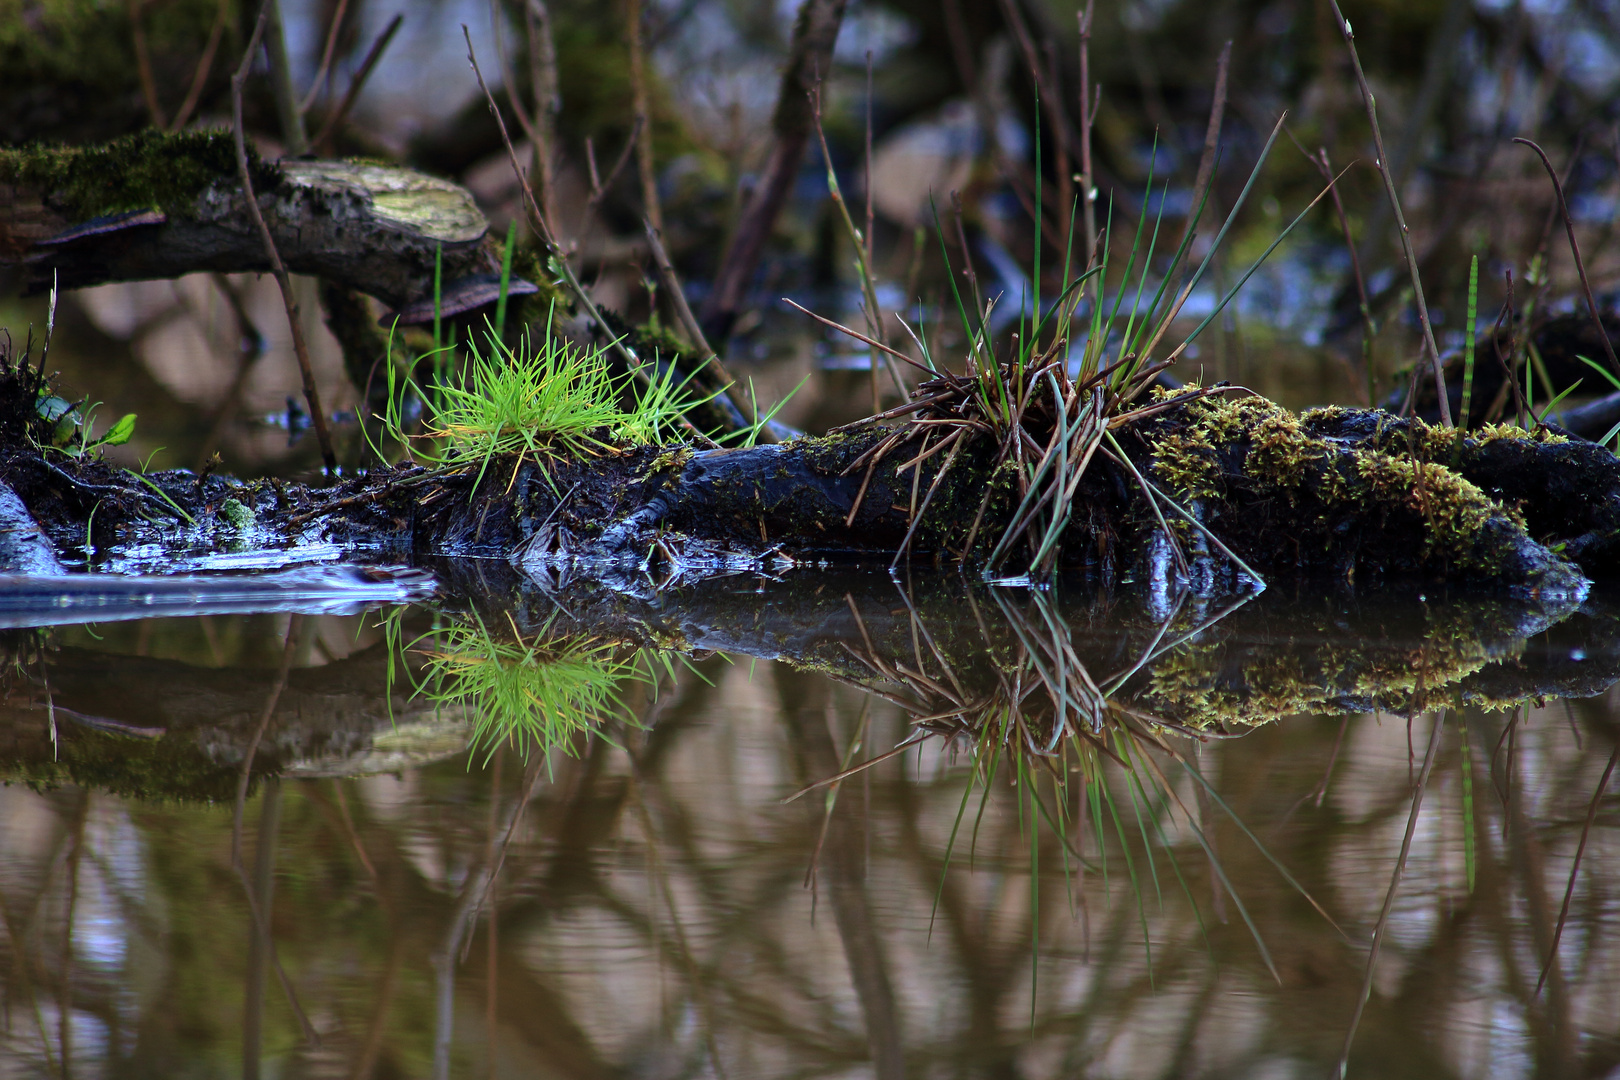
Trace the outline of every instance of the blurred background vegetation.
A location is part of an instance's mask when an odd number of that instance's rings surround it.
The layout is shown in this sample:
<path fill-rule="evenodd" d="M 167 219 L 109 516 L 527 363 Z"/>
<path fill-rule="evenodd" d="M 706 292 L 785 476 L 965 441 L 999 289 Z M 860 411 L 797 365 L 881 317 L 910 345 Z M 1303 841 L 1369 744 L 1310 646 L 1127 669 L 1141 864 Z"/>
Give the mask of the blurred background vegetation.
<path fill-rule="evenodd" d="M 860 299 L 852 244 L 830 195 L 822 149 L 810 136 L 733 311 L 717 313 L 712 287 L 779 140 L 784 81 L 800 12 L 836 18 L 837 43 L 820 81 L 827 149 L 858 226 L 871 206 L 874 270 L 889 332 L 903 342 L 895 312 L 934 328 L 949 355 L 946 254 L 959 274 L 971 264 L 986 292 L 1016 293 L 1034 263 L 1032 200 L 1038 146 L 1047 224 L 1046 273 L 1056 283 L 1079 162 L 1082 10 L 1063 0 L 810 0 L 764 4 L 725 0 L 463 0 L 283 0 L 282 13 L 292 81 L 317 152 L 399 162 L 466 184 L 500 234 L 521 215 L 520 190 L 467 63 L 464 24 L 529 165 L 575 266 L 599 304 L 634 324 L 678 325 L 641 228 L 644 215 L 658 220 L 689 297 L 733 371 L 771 398 L 814 376 L 783 419 L 816 430 L 869 409 L 865 360 L 779 303 L 784 294 L 858 326 Z M 1380 398 L 1420 351 L 1411 294 L 1348 53 L 1326 1 L 1101 2 L 1091 12 L 1087 82 L 1093 88 L 1096 208 L 1123 250 L 1143 214 L 1173 239 L 1187 223 L 1224 47 L 1232 46 L 1215 184 L 1194 255 L 1236 201 L 1270 129 L 1285 112 L 1286 127 L 1217 259 L 1207 295 L 1195 294 L 1183 315 L 1196 320 L 1324 185 L 1321 154 L 1337 173 L 1344 218 L 1325 199 L 1178 367 L 1180 376 L 1239 380 L 1290 405 L 1367 400 L 1366 357 Z M 1620 264 L 1610 253 L 1617 184 L 1620 6 L 1595 0 L 1352 0 L 1343 5 L 1372 88 L 1443 348 L 1460 346 L 1470 256 L 1480 257 L 1479 325 L 1495 321 L 1512 271 L 1518 313 L 1573 308 L 1578 288 L 1546 174 L 1515 135 L 1538 140 L 1561 173 L 1596 292 L 1613 291 Z M 84 143 L 148 127 L 227 125 L 230 79 L 259 7 L 234 0 L 0 0 L 0 141 Z M 74 302 L 91 315 L 62 357 L 93 349 L 97 397 L 133 392 L 147 423 L 132 453 L 164 445 L 183 462 L 218 443 L 238 469 L 293 463 L 276 438 L 219 428 L 221 413 L 270 414 L 297 381 L 272 377 L 284 347 L 266 310 L 264 370 L 232 390 L 240 343 L 222 298 L 188 279 L 174 287 L 106 286 Z M 248 89 L 247 125 L 267 156 L 281 153 L 288 140 L 262 60 Z M 359 403 L 335 358 L 321 370 L 340 406 Z M 143 362 L 123 378 L 107 358 L 126 349 Z M 1368 294 L 1370 320 L 1360 316 L 1357 264 Z M 19 326 L 40 311 L 6 302 Z M 542 163 L 524 132 L 550 139 Z"/>

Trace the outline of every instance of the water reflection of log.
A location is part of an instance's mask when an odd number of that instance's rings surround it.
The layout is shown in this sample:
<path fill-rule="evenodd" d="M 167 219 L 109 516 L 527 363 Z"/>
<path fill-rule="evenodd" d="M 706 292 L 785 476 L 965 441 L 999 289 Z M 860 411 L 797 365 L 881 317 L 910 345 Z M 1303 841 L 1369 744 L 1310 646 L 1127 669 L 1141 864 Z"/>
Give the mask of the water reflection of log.
<path fill-rule="evenodd" d="M 278 678 L 275 669 L 203 668 L 168 660 L 66 648 L 46 654 L 43 665 L 26 663 L 15 673 L 10 695 L 0 702 L 0 769 L 8 778 L 46 784 L 69 782 L 121 794 L 231 801 L 245 754 Z M 389 685 L 387 650 L 379 646 L 324 666 L 291 670 L 252 762 L 255 776 L 282 774 L 316 776 L 392 771 L 465 752 L 467 728 L 459 715 L 436 717 L 432 705 L 410 700 L 409 685 Z M 57 745 L 53 745 L 50 717 L 54 714 Z"/>
<path fill-rule="evenodd" d="M 456 977 L 456 1060 L 584 1079 L 647 1072 L 650 1061 L 703 1074 L 702 1031 L 718 1046 L 729 1075 L 846 1076 L 870 1064 L 854 986 L 826 900 L 814 926 L 800 885 L 819 830 L 801 805 L 778 806 L 786 787 L 821 768 L 771 725 L 727 713 L 746 673 L 716 661 L 686 674 L 620 750 L 598 742 L 579 760 L 563 759 L 536 793 L 491 900 L 502 943 L 492 973 L 482 925 Z M 1012 1076 L 1031 1058 L 1083 1065 L 1116 1054 L 1162 1062 L 1158 1075 L 1258 1075 L 1279 1061 L 1327 1075 L 1364 972 L 1364 953 L 1305 907 L 1232 827 L 1225 830 L 1224 865 L 1268 939 L 1286 985 L 1274 987 L 1238 921 L 1198 920 L 1166 870 L 1162 902 L 1128 887 L 1122 856 L 1142 847 L 1108 833 L 1114 878 L 1064 876 L 1056 837 L 1040 834 L 1040 874 L 1026 876 L 1030 839 L 1004 784 L 993 791 L 970 875 L 964 847 L 946 871 L 942 841 L 961 794 L 961 775 L 929 761 L 891 761 L 845 787 L 836 814 L 850 819 L 896 996 L 907 1067 L 917 1071 Z M 1477 1015 L 1496 1017 L 1507 1050 L 1599 1077 L 1615 1068 L 1614 953 L 1602 936 L 1614 860 L 1589 858 L 1570 930 L 1587 943 L 1558 1003 L 1538 1005 L 1532 991 L 1580 818 L 1613 729 L 1608 717 L 1581 716 L 1587 752 L 1559 717 L 1520 730 L 1519 752 L 1534 758 L 1538 787 L 1506 806 L 1488 790 L 1514 757 L 1499 716 L 1470 718 L 1480 842 L 1477 886 L 1463 885 L 1455 726 L 1436 771 L 1451 775 L 1450 799 L 1431 793 L 1409 903 L 1424 916 L 1391 944 L 1350 1075 L 1446 1075 L 1471 1043 Z M 378 801 L 363 787 L 323 781 L 285 784 L 283 858 L 298 886 L 278 890 L 277 945 L 324 1026 L 321 1052 L 302 1050 L 283 1010 L 269 1009 L 266 1042 L 289 1075 L 318 1065 L 360 1076 L 425 1065 L 432 1048 L 430 960 L 489 849 L 489 826 L 519 799 L 512 760 L 504 786 L 460 763 L 418 773 Z M 76 980 L 73 1006 L 129 1040 L 78 1043 L 74 1060 L 88 1070 L 111 1045 L 123 1072 L 165 1075 L 201 1058 L 232 1059 L 248 919 L 242 900 L 209 887 L 225 873 L 225 816 L 164 807 L 129 814 L 118 801 L 91 796 L 84 871 L 125 859 L 152 867 L 141 889 L 101 909 L 97 940 L 124 945 L 143 962 Z M 1360 942 L 1378 908 L 1391 833 L 1411 801 L 1401 726 L 1361 727 L 1369 741 L 1345 749 L 1329 800 L 1313 802 L 1314 786 L 1338 751 L 1332 726 L 1305 722 L 1262 728 L 1243 741 L 1210 747 L 1209 773 L 1228 802 Z M 56 926 L 50 867 L 62 865 L 80 800 L 13 793 L 17 827 L 3 832 L 5 901 L 12 916 L 39 910 L 48 936 Z M 22 929 L 0 940 L 6 992 L 21 1003 L 29 973 L 47 1011 L 57 999 L 61 958 Z M 1181 866 L 1191 896 L 1207 896 L 1210 874 L 1186 837 L 1172 832 L 1156 850 Z M 835 748 L 861 727 L 861 699 L 836 687 L 822 699 Z M 0 1037 L 0 1052 L 40 1056 L 25 1015 Z M 877 704 L 868 739 L 893 741 L 902 718 Z M 1034 958 L 1025 882 L 1040 892 L 1040 951 Z M 781 682 L 778 695 L 809 706 L 801 675 Z M 22 826 L 41 815 L 55 823 L 55 844 Z M 476 1046 L 486 1009 L 497 1023 L 494 1045 Z M 728 772 L 726 762 L 743 759 L 772 779 Z M 925 949 L 922 928 L 937 896 L 938 923 Z M 629 815 L 637 797 L 649 808 L 650 829 Z M 1217 1033 L 1253 1031 L 1235 1046 Z"/>
<path fill-rule="evenodd" d="M 442 565 L 437 572 L 493 632 L 617 643 L 699 656 L 714 652 L 776 660 L 854 685 L 903 708 L 923 734 L 970 733 L 978 717 L 1015 703 L 1031 748 L 1049 748 L 1064 734 L 1097 729 L 1115 708 L 1176 728 L 1231 735 L 1290 713 L 1413 713 L 1451 703 L 1501 707 L 1550 696 L 1593 696 L 1620 680 L 1620 619 L 1594 601 L 1572 618 L 1511 599 L 1284 596 L 1274 590 L 1226 611 L 1141 591 L 1091 598 L 972 587 L 956 576 L 917 576 L 905 590 L 881 574 L 829 574 L 776 581 L 750 576 L 712 579 L 637 597 L 584 582 L 547 595 L 501 564 Z M 0 705 L 0 756 L 13 776 L 46 782 L 69 780 L 127 793 L 230 799 L 241 761 L 274 682 L 273 671 L 197 668 L 175 662 L 68 648 L 48 655 L 49 709 L 42 683 Z M 389 677 L 387 652 L 380 645 L 322 667 L 293 670 L 254 761 L 255 775 L 336 776 L 388 771 L 466 751 L 460 707 L 444 712 L 412 694 L 409 680 Z M 58 762 L 48 734 L 51 708 L 62 740 Z"/>
<path fill-rule="evenodd" d="M 1298 712 L 1351 713 L 1379 710 L 1408 714 L 1449 703 L 1500 707 L 1535 697 L 1597 695 L 1620 678 L 1620 619 L 1598 599 L 1572 615 L 1564 606 L 1501 597 L 1303 592 L 1289 597 L 1276 588 L 1225 610 L 1197 598 L 1137 589 L 1080 595 L 987 588 L 953 575 L 915 574 L 903 588 L 882 573 L 826 573 L 773 580 L 747 574 L 680 585 L 637 597 L 584 582 L 547 594 L 497 564 L 446 564 L 435 572 L 482 611 L 509 610 L 522 632 L 586 633 L 641 645 L 776 659 L 880 690 L 893 690 L 900 670 L 928 674 L 945 687 L 944 664 L 962 684 L 962 701 L 992 694 L 997 674 L 1062 631 L 1073 660 L 1111 699 L 1182 724 L 1215 730 L 1232 729 Z M 919 701 L 919 710 L 949 704 Z"/>

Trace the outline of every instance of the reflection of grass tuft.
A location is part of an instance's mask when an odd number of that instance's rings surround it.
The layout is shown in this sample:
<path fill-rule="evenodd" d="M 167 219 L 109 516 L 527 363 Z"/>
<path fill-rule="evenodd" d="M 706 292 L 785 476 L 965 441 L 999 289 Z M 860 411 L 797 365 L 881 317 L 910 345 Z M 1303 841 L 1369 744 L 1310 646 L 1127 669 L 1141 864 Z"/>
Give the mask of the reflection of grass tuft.
<path fill-rule="evenodd" d="M 431 634 L 431 645 L 421 648 L 428 662 L 418 691 L 441 708 L 466 709 L 473 725 L 471 744 L 492 754 L 502 743 L 509 742 L 525 757 L 532 746 L 544 754 L 558 748 L 569 749 L 577 735 L 598 733 L 602 720 L 622 711 L 619 689 L 625 679 L 639 676 L 640 670 L 633 662 L 617 659 L 610 645 L 581 640 L 548 642 L 543 645 L 494 638 L 481 622 L 457 623 Z"/>

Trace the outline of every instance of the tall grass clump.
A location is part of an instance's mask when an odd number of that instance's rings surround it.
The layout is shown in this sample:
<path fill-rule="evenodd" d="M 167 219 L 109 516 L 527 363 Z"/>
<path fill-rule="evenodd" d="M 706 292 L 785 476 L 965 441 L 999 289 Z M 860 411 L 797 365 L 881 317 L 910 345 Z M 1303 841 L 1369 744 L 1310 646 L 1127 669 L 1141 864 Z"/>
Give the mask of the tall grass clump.
<path fill-rule="evenodd" d="M 1157 193 L 1151 165 L 1141 212 L 1120 267 L 1111 207 L 1092 264 L 1076 270 L 1074 224 L 1082 216 L 1071 212 L 1057 295 L 1043 300 L 1041 150 L 1036 142 L 1034 217 L 1035 253 L 1027 296 L 967 298 L 959 288 L 936 212 L 936 231 L 951 283 L 951 297 L 967 344 L 960 375 L 938 362 L 923 330 L 907 328 L 921 360 L 828 319 L 821 321 L 916 369 L 924 376 L 906 403 L 849 426 L 909 417 L 849 467 L 871 472 L 884 457 L 902 448 L 915 461 L 949 450 L 912 519 L 913 533 L 963 448 L 987 441 L 994 446 L 992 471 L 1010 466 L 1017 483 L 1015 509 L 997 537 L 987 537 L 981 570 L 988 581 L 1048 580 L 1058 563 L 1063 537 L 1085 472 L 1099 455 L 1114 462 L 1138 491 L 1186 566 L 1167 516 L 1182 519 L 1253 578 L 1260 578 L 1184 508 L 1175 503 L 1136 468 L 1118 441 L 1120 430 L 1201 396 L 1225 392 L 1225 388 L 1193 389 L 1163 400 L 1142 400 L 1155 381 L 1225 309 L 1245 283 L 1331 189 L 1331 182 L 1273 241 L 1180 343 L 1158 355 L 1173 322 L 1205 276 L 1257 180 L 1283 124 L 1279 118 L 1237 200 L 1194 270 L 1187 267 L 1197 234 L 1190 225 L 1166 263 L 1158 258 L 1167 182 Z M 1019 305 L 1011 340 L 995 341 L 991 313 L 1000 302 Z M 972 553 L 996 485 L 988 485 L 962 550 Z M 1190 219 L 1197 223 L 1210 193 L 1206 180 Z M 913 534 L 906 535 L 894 561 L 904 558 Z"/>

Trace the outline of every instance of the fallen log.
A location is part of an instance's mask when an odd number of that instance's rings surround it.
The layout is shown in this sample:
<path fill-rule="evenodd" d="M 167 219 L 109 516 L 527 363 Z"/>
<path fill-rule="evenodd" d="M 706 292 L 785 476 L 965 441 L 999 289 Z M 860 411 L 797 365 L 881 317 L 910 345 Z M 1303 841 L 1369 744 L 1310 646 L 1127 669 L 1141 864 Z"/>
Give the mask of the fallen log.
<path fill-rule="evenodd" d="M 169 551 L 290 548 L 319 543 L 323 555 L 397 562 L 428 554 L 509 559 L 538 581 L 584 576 L 631 582 L 839 562 L 889 562 L 909 535 L 910 561 L 977 567 L 1019 507 L 1014 471 L 986 443 L 910 465 L 900 453 L 864 469 L 860 464 L 891 430 L 884 427 L 775 445 L 725 450 L 645 446 L 540 462 L 524 454 L 432 470 L 417 466 L 381 468 L 326 489 L 170 471 L 138 477 L 87 456 L 65 456 L 5 432 L 0 423 L 0 473 L 60 551 L 160 546 Z M 1446 581 L 1540 597 L 1584 595 L 1588 578 L 1613 576 L 1620 533 L 1620 461 L 1594 445 L 1502 428 L 1459 435 L 1373 411 L 1328 409 L 1296 416 L 1262 399 L 1190 398 L 1119 432 L 1124 459 L 1097 462 L 1078 480 L 1056 565 L 1109 583 L 1186 577 L 1209 593 L 1241 585 L 1241 561 L 1269 580 L 1315 578 L 1356 586 L 1380 580 Z M 940 491 L 919 515 L 917 491 Z M 1144 482 L 1160 493 L 1157 508 L 1141 495 Z M 1180 566 L 1167 527 L 1189 554 Z"/>

